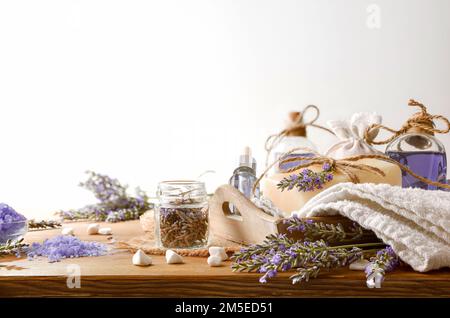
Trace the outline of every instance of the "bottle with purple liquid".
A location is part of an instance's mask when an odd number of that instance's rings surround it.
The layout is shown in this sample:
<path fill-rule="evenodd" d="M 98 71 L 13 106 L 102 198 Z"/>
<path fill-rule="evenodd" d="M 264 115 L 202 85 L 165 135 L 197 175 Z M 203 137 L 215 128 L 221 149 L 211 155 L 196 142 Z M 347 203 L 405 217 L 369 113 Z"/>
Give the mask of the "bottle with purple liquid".
<path fill-rule="evenodd" d="M 430 180 L 442 183 L 447 183 L 447 161 L 445 149 L 442 143 L 432 135 L 424 132 L 417 131 L 408 133 L 400 136 L 391 142 L 386 149 L 386 154 L 391 158 L 408 167 L 417 174 Z M 431 190 L 436 190 L 441 189 L 434 186 L 430 185 L 423 182 L 403 171 L 402 174 L 402 186 L 406 188 L 410 187 Z"/>

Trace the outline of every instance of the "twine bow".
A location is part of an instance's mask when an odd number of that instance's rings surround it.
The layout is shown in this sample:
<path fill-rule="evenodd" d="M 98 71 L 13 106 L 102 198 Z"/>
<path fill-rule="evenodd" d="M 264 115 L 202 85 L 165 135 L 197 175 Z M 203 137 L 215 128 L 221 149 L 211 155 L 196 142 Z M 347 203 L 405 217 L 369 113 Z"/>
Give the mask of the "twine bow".
<path fill-rule="evenodd" d="M 258 185 L 267 173 L 275 164 L 279 163 L 283 164 L 287 163 L 300 162 L 292 168 L 282 170 L 281 173 L 292 173 L 305 168 L 315 165 L 328 163 L 332 168 L 333 171 L 342 173 L 347 176 L 348 176 L 352 183 L 360 183 L 360 180 L 357 174 L 357 171 L 363 171 L 373 173 L 384 177 L 385 173 L 381 170 L 375 167 L 365 164 L 357 162 L 362 159 L 375 159 L 393 164 L 397 166 L 402 170 L 419 180 L 427 184 L 441 188 L 450 189 L 450 185 L 430 180 L 415 173 L 406 166 L 384 155 L 372 154 L 359 155 L 337 160 L 332 158 L 320 155 L 316 152 L 306 148 L 296 148 L 286 153 L 268 167 L 259 178 L 258 178 L 253 187 L 253 194 L 254 194 Z M 286 157 L 289 155 L 299 150 L 306 150 L 311 153 L 315 153 L 317 157 Z"/>
<path fill-rule="evenodd" d="M 283 138 L 293 132 L 304 129 L 308 126 L 315 127 L 329 132 L 334 135 L 334 133 L 329 129 L 321 125 L 315 124 L 320 115 L 320 111 L 318 107 L 314 105 L 308 105 L 301 111 L 299 116 L 297 117 L 295 122 L 294 122 L 288 127 L 277 134 L 270 135 L 267 139 L 265 143 L 265 149 L 267 153 L 266 162 L 266 166 L 268 165 L 268 161 L 271 153 L 274 148 L 280 143 Z M 307 122 L 304 122 L 305 114 L 311 110 L 315 110 L 315 115 L 312 119 Z"/>
<path fill-rule="evenodd" d="M 368 143 L 376 145 L 381 145 L 389 143 L 395 139 L 399 136 L 404 134 L 414 129 L 425 132 L 432 135 L 436 133 L 445 134 L 450 132 L 450 121 L 445 117 L 441 115 L 432 115 L 427 112 L 427 108 L 423 104 L 416 101 L 412 99 L 410 99 L 407 106 L 415 107 L 419 107 L 421 111 L 411 116 L 399 130 L 395 130 L 386 126 L 379 124 L 375 124 L 369 127 L 368 128 L 365 133 L 365 138 Z M 380 129 L 384 129 L 394 134 L 385 140 L 380 141 L 376 141 L 370 136 L 373 136 L 373 132 Z M 435 128 L 436 126 L 435 121 L 439 121 L 439 120 L 443 122 L 447 125 L 447 129 L 439 129 Z"/>

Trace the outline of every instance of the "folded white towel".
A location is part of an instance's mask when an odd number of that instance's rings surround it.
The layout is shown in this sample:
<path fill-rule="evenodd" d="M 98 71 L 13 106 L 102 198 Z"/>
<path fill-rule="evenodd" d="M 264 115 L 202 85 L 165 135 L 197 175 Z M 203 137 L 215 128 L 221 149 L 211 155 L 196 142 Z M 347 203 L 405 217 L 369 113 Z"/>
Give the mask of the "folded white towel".
<path fill-rule="evenodd" d="M 300 211 L 292 213 L 300 217 L 332 215 L 340 214 L 356 222 L 365 228 L 371 230 L 385 243 L 391 246 L 399 257 L 417 271 L 423 272 L 444 267 L 450 267 L 450 192 L 416 189 L 396 187 L 384 184 L 364 184 L 342 183 L 329 188 L 311 199 Z"/>

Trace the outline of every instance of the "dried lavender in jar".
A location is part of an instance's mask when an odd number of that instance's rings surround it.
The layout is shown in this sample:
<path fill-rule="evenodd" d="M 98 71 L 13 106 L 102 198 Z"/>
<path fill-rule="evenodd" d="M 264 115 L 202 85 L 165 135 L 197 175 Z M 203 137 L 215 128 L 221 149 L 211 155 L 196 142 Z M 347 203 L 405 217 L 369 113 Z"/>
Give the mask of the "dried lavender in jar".
<path fill-rule="evenodd" d="M 159 183 L 158 192 L 158 196 L 160 203 L 155 214 L 157 226 L 157 235 L 160 246 L 166 248 L 199 248 L 207 245 L 208 237 L 208 206 L 206 189 L 203 183 L 195 181 L 168 181 Z"/>

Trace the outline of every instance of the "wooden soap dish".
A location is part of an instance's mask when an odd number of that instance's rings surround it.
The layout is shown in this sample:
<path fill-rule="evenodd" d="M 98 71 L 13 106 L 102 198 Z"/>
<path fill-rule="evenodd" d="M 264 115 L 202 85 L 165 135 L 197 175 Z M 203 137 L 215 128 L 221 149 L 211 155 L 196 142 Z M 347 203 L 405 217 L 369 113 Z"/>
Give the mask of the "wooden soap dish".
<path fill-rule="evenodd" d="M 304 238 L 300 231 L 295 231 L 291 232 L 287 230 L 288 225 L 284 223 L 285 219 L 272 216 L 264 212 L 244 196 L 240 191 L 229 185 L 223 185 L 218 188 L 213 196 L 210 200 L 210 230 L 212 235 L 224 239 L 240 244 L 246 245 L 262 243 L 267 236 L 273 234 L 284 234 L 293 239 L 300 240 Z M 331 224 L 336 224 L 340 223 L 345 230 L 354 227 L 354 222 L 347 218 L 340 216 L 329 216 L 327 217 L 317 217 L 305 218 L 320 222 Z M 353 243 L 376 242 L 380 240 L 371 232 L 365 231 L 365 234 Z M 239 215 L 232 213 L 230 209 L 230 203 L 239 211 Z"/>

